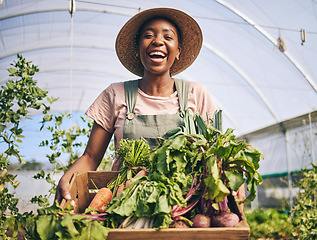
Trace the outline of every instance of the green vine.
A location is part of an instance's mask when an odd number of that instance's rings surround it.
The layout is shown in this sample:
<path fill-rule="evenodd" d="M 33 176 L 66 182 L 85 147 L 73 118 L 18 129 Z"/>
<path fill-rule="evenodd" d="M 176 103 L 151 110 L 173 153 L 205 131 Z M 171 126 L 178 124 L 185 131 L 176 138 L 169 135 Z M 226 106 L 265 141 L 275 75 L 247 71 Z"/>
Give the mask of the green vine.
<path fill-rule="evenodd" d="M 302 169 L 303 178 L 298 182 L 299 191 L 298 195 L 296 199 L 296 203 L 292 210 L 294 217 L 293 224 L 296 230 L 293 233 L 294 236 L 304 240 L 317 239 L 317 165 L 312 164 L 312 169 Z"/>
<path fill-rule="evenodd" d="M 37 81 L 33 79 L 33 75 L 39 71 L 38 67 L 25 60 L 22 55 L 17 55 L 18 60 L 11 65 L 12 67 L 8 69 L 10 78 L 5 85 L 2 85 L 0 91 L 0 143 L 1 149 L 6 149 L 0 155 L 0 214 L 0 239 L 12 239 L 5 234 L 10 227 L 14 228 L 13 237 L 15 237 L 17 233 L 19 222 L 23 222 L 24 215 L 19 214 L 19 210 L 17 206 L 19 200 L 14 194 L 9 192 L 8 185 L 11 185 L 15 190 L 20 183 L 16 180 L 16 176 L 8 171 L 8 167 L 13 159 L 17 159 L 20 164 L 24 164 L 24 160 L 19 151 L 19 145 L 24 137 L 23 130 L 20 126 L 20 122 L 31 115 L 31 111 L 37 113 L 42 113 L 46 114 L 50 109 L 50 104 L 57 99 L 47 97 L 48 92 L 37 87 Z M 45 102 L 45 99 L 48 103 L 48 106 Z"/>
<path fill-rule="evenodd" d="M 49 148 L 51 153 L 46 156 L 48 160 L 53 166 L 52 172 L 41 171 L 33 177 L 36 179 L 44 179 L 52 186 L 48 194 L 35 196 L 31 199 L 31 203 L 36 203 L 41 207 L 48 208 L 50 205 L 49 199 L 51 195 L 55 193 L 57 185 L 52 175 L 54 174 L 66 172 L 72 164 L 80 155 L 83 147 L 86 146 L 82 143 L 87 141 L 93 123 L 86 117 L 81 117 L 82 124 L 76 125 L 66 128 L 64 123 L 72 118 L 70 113 L 64 113 L 50 114 L 50 105 L 58 99 L 47 97 L 48 92 L 43 90 L 37 86 L 37 81 L 33 79 L 34 74 L 39 71 L 38 67 L 25 60 L 19 53 L 17 56 L 18 60 L 12 64 L 12 67 L 8 69 L 10 78 L 1 88 L 0 93 L 0 143 L 1 149 L 5 149 L 0 155 L 0 239 L 16 239 L 19 229 L 29 230 L 37 216 L 31 212 L 19 213 L 17 206 L 19 200 L 14 193 L 10 193 L 8 185 L 12 186 L 14 190 L 20 185 L 16 178 L 18 176 L 9 172 L 10 166 L 14 158 L 18 160 L 19 164 L 24 164 L 25 161 L 19 151 L 19 145 L 24 137 L 23 130 L 20 126 L 20 122 L 25 119 L 30 118 L 31 114 L 44 114 L 42 121 L 41 130 L 49 131 L 52 137 L 41 142 L 39 146 Z M 106 153 L 103 160 L 98 169 L 99 170 L 110 170 L 112 159 L 111 152 L 114 152 L 113 140 L 110 147 L 110 153 Z M 60 159 L 68 157 L 66 163 Z M 82 138 L 86 138 L 83 142 Z"/>
<path fill-rule="evenodd" d="M 83 124 L 74 124 L 69 127 L 65 127 L 71 119 L 72 115 L 66 112 L 65 113 L 47 114 L 43 117 L 41 130 L 46 126 L 46 130 L 51 134 L 51 138 L 45 140 L 40 143 L 40 147 L 47 147 L 51 153 L 46 155 L 47 159 L 53 166 L 52 173 L 45 173 L 43 170 L 34 176 L 35 179 L 44 179 L 52 186 L 48 194 L 36 196 L 31 199 L 31 203 L 36 203 L 41 207 L 48 207 L 50 204 L 49 199 L 52 194 L 55 194 L 57 185 L 56 181 L 53 178 L 51 174 L 64 173 L 68 170 L 75 160 L 79 158 L 82 153 L 82 150 L 86 145 L 92 125 L 92 121 L 87 119 L 89 117 L 79 117 Z M 105 155 L 99 170 L 109 170 L 112 159 L 109 153 Z M 61 159 L 66 157 L 69 159 L 66 162 Z M 112 145 L 110 149 L 114 149 Z"/>

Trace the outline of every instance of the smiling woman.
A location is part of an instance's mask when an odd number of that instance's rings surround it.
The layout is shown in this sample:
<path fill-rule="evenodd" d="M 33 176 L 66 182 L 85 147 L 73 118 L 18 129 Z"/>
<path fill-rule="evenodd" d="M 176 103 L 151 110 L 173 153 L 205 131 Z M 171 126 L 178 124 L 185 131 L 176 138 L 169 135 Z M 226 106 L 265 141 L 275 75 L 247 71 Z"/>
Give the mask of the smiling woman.
<path fill-rule="evenodd" d="M 151 74 L 157 75 L 157 74 L 161 75 L 166 74 L 170 77 L 170 70 L 175 60 L 179 60 L 180 50 L 177 31 L 175 26 L 169 21 L 162 18 L 155 18 L 150 20 L 141 28 L 140 35 L 138 43 L 138 47 L 140 59 L 144 68 L 144 73 L 143 75 L 141 89 L 146 92 L 144 88 L 148 85 L 143 82 L 150 78 L 151 78 Z M 167 92 L 166 94 L 171 95 Z"/>
<path fill-rule="evenodd" d="M 168 131 L 184 124 L 183 111 L 187 110 L 194 114 L 198 113 L 206 121 L 217 111 L 217 107 L 207 90 L 202 84 L 173 78 L 173 76 L 183 71 L 194 62 L 200 51 L 202 44 L 202 32 L 196 21 L 187 14 L 176 9 L 166 8 L 156 8 L 143 11 L 132 17 L 121 29 L 116 40 L 116 53 L 123 66 L 141 78 L 139 79 L 111 84 L 102 92 L 85 113 L 95 121 L 85 152 L 71 167 L 60 180 L 55 197 L 59 202 L 64 198 L 70 201 L 70 195 L 68 191 L 70 179 L 75 172 L 82 171 L 95 171 L 99 164 L 112 136 L 114 135 L 115 147 L 118 147 L 120 139 L 143 139 L 153 148 L 158 145 L 158 138 L 169 138 Z M 120 170 L 120 161 L 116 158 L 111 170 Z"/>

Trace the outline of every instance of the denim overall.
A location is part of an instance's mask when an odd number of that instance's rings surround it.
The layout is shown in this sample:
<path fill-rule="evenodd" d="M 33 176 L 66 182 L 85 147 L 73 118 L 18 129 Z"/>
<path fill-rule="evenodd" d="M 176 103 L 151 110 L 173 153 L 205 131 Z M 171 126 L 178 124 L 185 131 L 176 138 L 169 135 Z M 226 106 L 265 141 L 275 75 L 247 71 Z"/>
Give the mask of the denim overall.
<path fill-rule="evenodd" d="M 158 145 L 157 137 L 167 138 L 166 133 L 170 130 L 178 127 L 185 124 L 182 117 L 181 111 L 185 110 L 187 108 L 189 83 L 187 81 L 179 79 L 175 79 L 175 85 L 178 96 L 180 111 L 179 113 L 172 114 L 152 115 L 135 115 L 135 107 L 137 98 L 138 88 L 138 84 L 139 80 L 135 80 L 129 81 L 124 82 L 125 97 L 127 106 L 127 113 L 123 133 L 123 138 L 132 140 L 133 139 L 143 139 L 149 144 L 152 149 Z"/>

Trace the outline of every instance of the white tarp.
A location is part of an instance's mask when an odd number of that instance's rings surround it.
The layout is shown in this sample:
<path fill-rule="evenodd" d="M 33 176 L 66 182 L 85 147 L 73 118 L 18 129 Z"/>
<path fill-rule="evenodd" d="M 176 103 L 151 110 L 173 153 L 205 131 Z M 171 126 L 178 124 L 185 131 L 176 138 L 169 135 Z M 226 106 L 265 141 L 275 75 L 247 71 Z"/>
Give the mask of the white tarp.
<path fill-rule="evenodd" d="M 41 72 L 36 75 L 40 87 L 49 90 L 50 95 L 61 98 L 53 107 L 53 111 L 78 111 L 83 113 L 103 89 L 113 82 L 136 78 L 121 66 L 115 54 L 114 45 L 116 35 L 124 23 L 138 11 L 153 7 L 172 7 L 183 10 L 193 16 L 201 25 L 204 36 L 203 48 L 197 60 L 192 66 L 177 77 L 204 83 L 224 114 L 224 128 L 234 128 L 236 135 L 241 136 L 301 115 L 316 111 L 317 105 L 317 0 L 263 0 L 257 1 L 253 0 L 177 0 L 173 1 L 161 0 L 119 0 L 115 1 L 99 0 L 76 1 L 76 9 L 72 18 L 68 10 L 70 1 L 62 0 L 4 0 L 0 8 L 0 84 L 4 84 L 8 79 L 7 69 L 19 53 L 39 67 Z M 274 141 L 263 139 L 256 140 L 260 148 L 270 149 L 266 161 L 273 170 L 265 173 L 270 174 L 284 167 L 276 162 L 270 163 L 271 155 L 284 155 L 284 146 L 277 135 Z M 285 52 L 279 50 L 279 38 L 284 41 Z M 302 164 L 296 164 L 296 170 Z"/>

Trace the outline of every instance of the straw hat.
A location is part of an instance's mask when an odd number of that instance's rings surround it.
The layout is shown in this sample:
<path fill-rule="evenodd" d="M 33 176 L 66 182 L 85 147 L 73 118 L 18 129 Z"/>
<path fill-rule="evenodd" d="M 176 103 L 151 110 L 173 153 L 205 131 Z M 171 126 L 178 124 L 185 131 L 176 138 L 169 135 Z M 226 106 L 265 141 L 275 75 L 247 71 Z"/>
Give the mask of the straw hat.
<path fill-rule="evenodd" d="M 137 56 L 138 52 L 136 40 L 136 36 L 141 26 L 148 20 L 154 17 L 164 17 L 169 19 L 176 24 L 180 31 L 182 41 L 181 44 L 181 51 L 179 59 L 175 61 L 171 68 L 170 72 L 172 76 L 181 72 L 191 65 L 197 57 L 200 51 L 202 44 L 202 32 L 197 22 L 189 15 L 179 10 L 171 8 L 152 8 L 138 13 L 129 20 L 127 21 L 118 34 L 116 41 L 116 52 L 119 59 L 124 66 L 131 72 L 139 76 L 143 76 L 144 69 L 139 57 Z"/>

